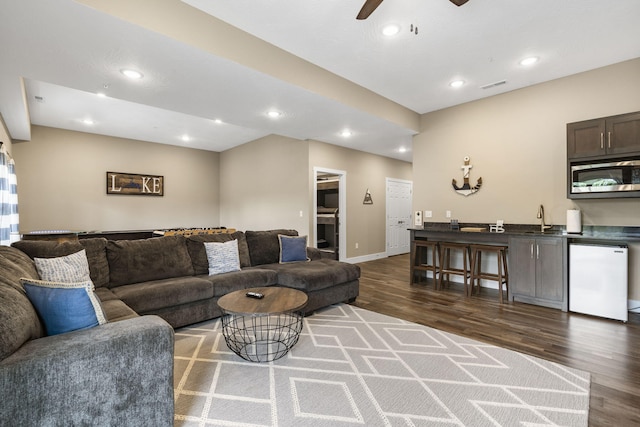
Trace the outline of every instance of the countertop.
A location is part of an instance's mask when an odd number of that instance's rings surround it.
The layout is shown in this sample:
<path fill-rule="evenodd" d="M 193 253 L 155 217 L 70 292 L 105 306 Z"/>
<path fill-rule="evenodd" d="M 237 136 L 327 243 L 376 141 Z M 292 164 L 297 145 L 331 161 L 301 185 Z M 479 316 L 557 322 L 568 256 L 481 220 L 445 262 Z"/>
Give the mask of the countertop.
<path fill-rule="evenodd" d="M 564 226 L 554 226 L 541 233 L 540 225 L 526 224 L 504 224 L 505 231 L 501 233 L 490 232 L 490 224 L 466 223 L 459 224 L 459 228 L 484 228 L 484 231 L 469 231 L 452 230 L 448 222 L 444 223 L 426 222 L 423 227 L 415 227 L 409 228 L 410 231 L 417 232 L 454 233 L 480 235 L 505 236 L 502 238 L 517 237 L 560 237 L 565 238 L 571 241 L 577 241 L 584 240 L 618 242 L 640 242 L 640 227 L 626 226 L 583 226 L 583 230 L 581 234 L 571 233 L 567 233 Z"/>

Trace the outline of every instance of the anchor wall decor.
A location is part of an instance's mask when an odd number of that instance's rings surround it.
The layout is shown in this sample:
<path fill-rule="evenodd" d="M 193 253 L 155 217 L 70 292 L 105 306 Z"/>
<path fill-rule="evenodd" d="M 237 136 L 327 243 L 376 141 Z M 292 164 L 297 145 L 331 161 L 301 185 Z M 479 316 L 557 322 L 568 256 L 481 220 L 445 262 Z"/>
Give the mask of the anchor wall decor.
<path fill-rule="evenodd" d="M 471 187 L 469 183 L 469 176 L 472 165 L 470 165 L 470 160 L 469 156 L 464 156 L 464 165 L 460 166 L 463 172 L 464 183 L 462 187 L 458 187 L 455 179 L 452 180 L 452 185 L 455 191 L 460 194 L 467 196 L 476 193 L 480 188 L 482 184 L 482 177 L 478 178 L 477 184 L 475 186 Z"/>

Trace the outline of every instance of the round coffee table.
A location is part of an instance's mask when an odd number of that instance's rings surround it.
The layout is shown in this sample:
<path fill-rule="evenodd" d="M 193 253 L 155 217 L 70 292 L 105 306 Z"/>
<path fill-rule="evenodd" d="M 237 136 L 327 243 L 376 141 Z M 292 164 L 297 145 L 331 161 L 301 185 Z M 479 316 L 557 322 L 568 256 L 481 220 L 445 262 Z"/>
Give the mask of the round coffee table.
<path fill-rule="evenodd" d="M 281 358 L 297 343 L 302 328 L 304 314 L 302 310 L 307 305 L 308 297 L 304 292 L 289 288 L 279 287 L 258 287 L 232 292 L 218 299 L 218 304 L 223 311 L 222 324 L 223 328 L 222 332 L 228 347 L 235 353 L 244 359 L 254 362 L 269 362 Z M 263 299 L 258 299 L 247 297 L 247 292 L 254 292 L 264 294 Z"/>

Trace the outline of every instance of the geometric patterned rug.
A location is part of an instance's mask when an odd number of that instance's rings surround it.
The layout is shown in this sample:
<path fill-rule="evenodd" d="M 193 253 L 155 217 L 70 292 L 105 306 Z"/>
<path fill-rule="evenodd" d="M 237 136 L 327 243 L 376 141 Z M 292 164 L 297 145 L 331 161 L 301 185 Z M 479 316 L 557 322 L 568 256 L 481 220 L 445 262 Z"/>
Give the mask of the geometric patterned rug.
<path fill-rule="evenodd" d="M 245 361 L 229 350 L 222 336 L 220 318 L 176 330 L 175 339 L 175 426 L 316 426 L 320 427 L 357 426 L 588 426 L 590 374 L 541 359 L 344 304 L 338 304 L 306 317 L 299 341 L 287 355 L 273 362 L 259 363 Z"/>

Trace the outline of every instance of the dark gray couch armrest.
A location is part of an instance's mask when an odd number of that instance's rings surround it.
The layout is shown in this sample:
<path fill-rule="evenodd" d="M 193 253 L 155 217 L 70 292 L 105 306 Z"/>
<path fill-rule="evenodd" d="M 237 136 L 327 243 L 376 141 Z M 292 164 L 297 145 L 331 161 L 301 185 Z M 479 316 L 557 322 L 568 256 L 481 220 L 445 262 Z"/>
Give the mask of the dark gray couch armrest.
<path fill-rule="evenodd" d="M 0 402 L 2 417 L 17 426 L 77 426 L 81 425 L 112 426 L 174 426 L 173 374 L 174 332 L 170 325 L 157 316 L 143 316 L 137 318 L 110 323 L 93 328 L 29 341 L 13 354 L 0 362 Z"/>
<path fill-rule="evenodd" d="M 319 249 L 312 247 L 307 247 L 307 257 L 311 260 L 317 260 L 322 258 Z"/>

